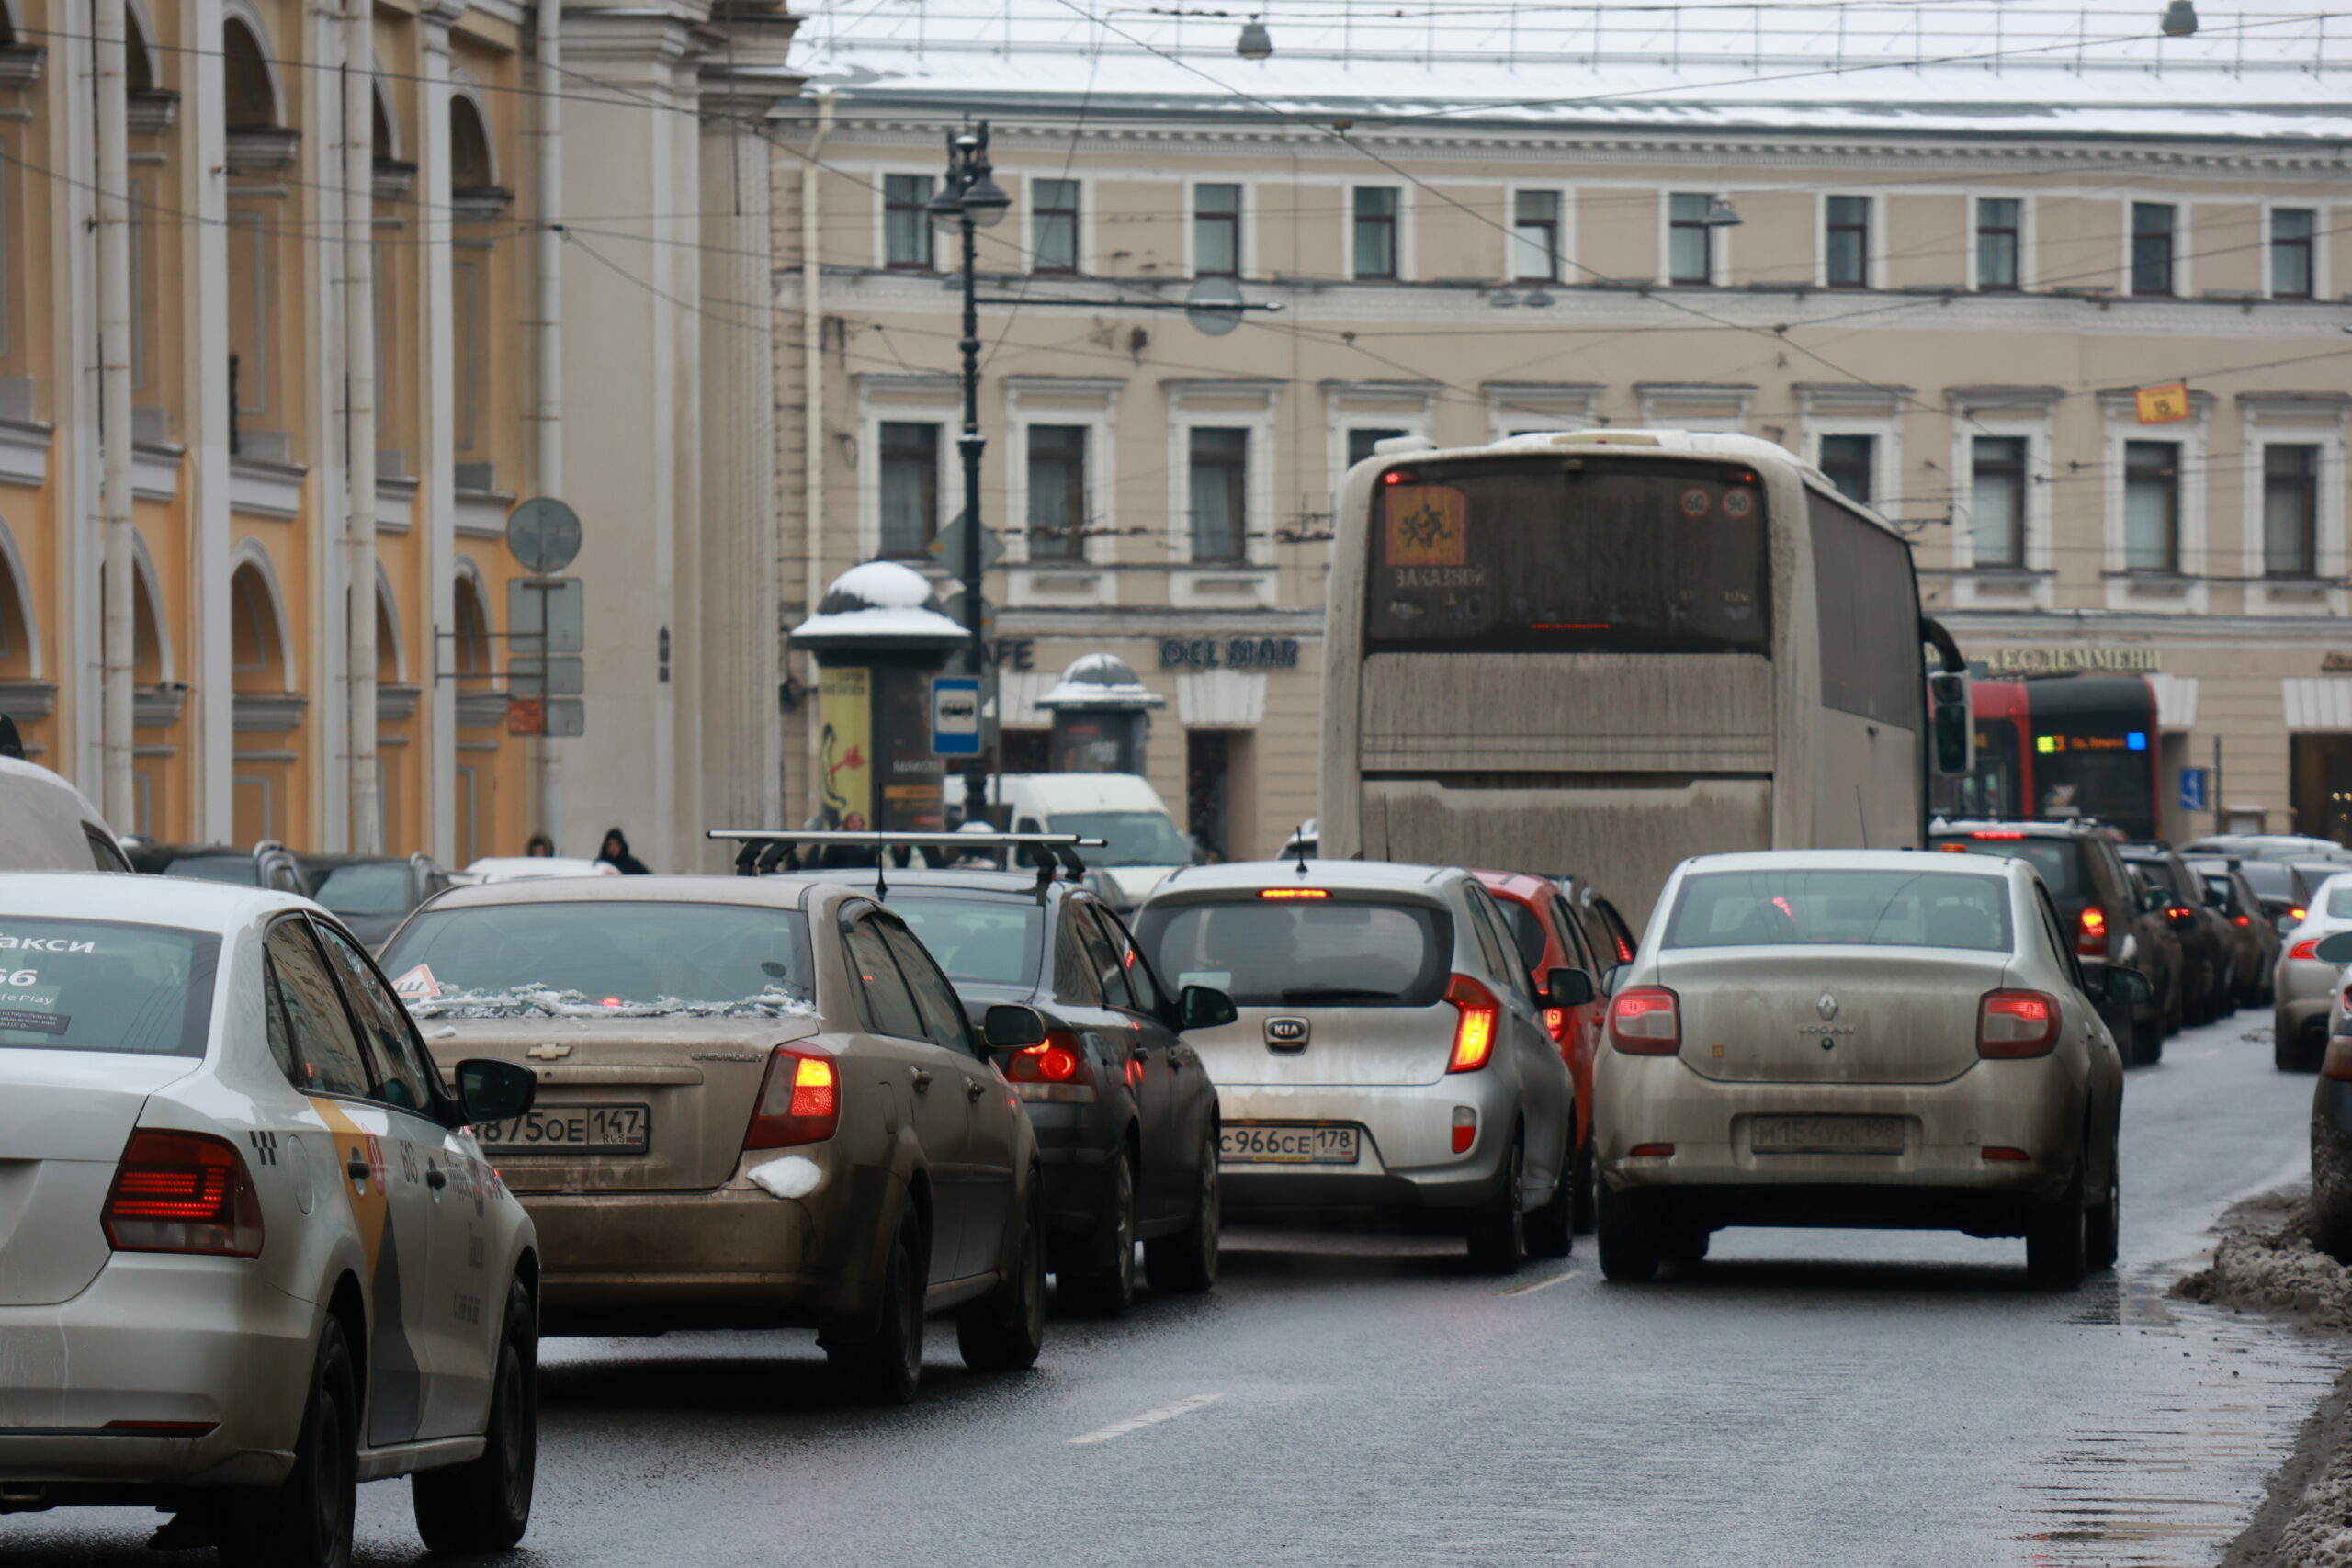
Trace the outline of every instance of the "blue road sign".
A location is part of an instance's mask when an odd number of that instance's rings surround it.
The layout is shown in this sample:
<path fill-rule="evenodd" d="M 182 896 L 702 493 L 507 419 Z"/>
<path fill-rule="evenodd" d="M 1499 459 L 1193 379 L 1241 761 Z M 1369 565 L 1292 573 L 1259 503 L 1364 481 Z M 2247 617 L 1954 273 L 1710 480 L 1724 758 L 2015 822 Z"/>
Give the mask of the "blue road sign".
<path fill-rule="evenodd" d="M 972 677 L 934 677 L 932 685 L 932 746 L 935 756 L 975 756 L 980 752 L 981 726 L 979 680 Z"/>
<path fill-rule="evenodd" d="M 2201 767 L 2185 767 L 2179 773 L 2179 802 L 2181 809 L 2188 811 L 2204 811 L 2210 809 L 2208 799 L 2209 770 Z"/>

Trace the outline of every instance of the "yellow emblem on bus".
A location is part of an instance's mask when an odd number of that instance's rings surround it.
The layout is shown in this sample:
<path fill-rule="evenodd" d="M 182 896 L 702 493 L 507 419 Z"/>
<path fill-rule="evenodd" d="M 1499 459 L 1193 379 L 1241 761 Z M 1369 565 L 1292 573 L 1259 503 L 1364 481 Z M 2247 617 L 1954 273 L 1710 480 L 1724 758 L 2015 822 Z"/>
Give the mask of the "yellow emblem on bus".
<path fill-rule="evenodd" d="M 1466 493 L 1458 488 L 1442 485 L 1391 485 L 1385 489 L 1385 559 L 1389 566 L 1459 566 L 1466 564 Z"/>

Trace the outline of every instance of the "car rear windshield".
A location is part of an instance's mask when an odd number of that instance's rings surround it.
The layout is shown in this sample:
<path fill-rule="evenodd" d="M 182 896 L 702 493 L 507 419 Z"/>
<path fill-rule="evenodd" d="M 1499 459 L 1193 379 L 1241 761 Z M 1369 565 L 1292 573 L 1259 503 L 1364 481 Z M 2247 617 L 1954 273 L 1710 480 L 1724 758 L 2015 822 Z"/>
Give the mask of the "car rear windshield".
<path fill-rule="evenodd" d="M 952 980 L 1028 987 L 1037 973 L 1044 923 L 1043 911 L 1034 900 L 958 898 L 898 888 L 894 884 L 888 898 L 889 908 L 903 919 Z"/>
<path fill-rule="evenodd" d="M 259 864 L 251 854 L 182 856 L 172 860 L 163 872 L 169 876 L 248 886 L 261 886 Z"/>
<path fill-rule="evenodd" d="M 2182 891 L 2177 886 L 2170 863 L 2161 860 L 2127 857 L 2128 863 L 2138 872 L 2150 887 L 2159 889 L 2177 898 Z"/>
<path fill-rule="evenodd" d="M 2300 904 L 2308 895 L 2299 874 L 2291 865 L 2275 862 L 2242 860 L 2238 870 L 2259 897 L 2290 899 Z"/>
<path fill-rule="evenodd" d="M 528 901 L 425 911 L 406 926 L 381 959 L 398 991 L 420 1017 L 763 1013 L 803 1010 L 813 1000 L 805 918 L 797 910 L 743 905 L 617 900 L 606 902 Z"/>
<path fill-rule="evenodd" d="M 406 863 L 392 861 L 344 865 L 328 870 L 311 893 L 315 900 L 340 916 L 393 915 L 405 912 L 409 906 L 410 880 Z"/>
<path fill-rule="evenodd" d="M 212 933 L 172 927 L 0 914 L 0 1048 L 76 1050 L 200 1057 L 204 1052 L 218 964 L 220 939 Z"/>
<path fill-rule="evenodd" d="M 1962 833 L 1933 838 L 1933 844 L 1939 850 L 1977 853 L 2025 861 L 2033 866 L 2053 897 L 2060 901 L 2088 897 L 2090 892 L 2082 867 L 2083 847 L 2070 838 L 2004 837 Z"/>
<path fill-rule="evenodd" d="M 1451 919 L 1443 910 L 1420 905 L 1358 899 L 1261 899 L 1253 894 L 1234 900 L 1147 907 L 1137 920 L 1137 939 L 1156 971 L 1177 986 L 1201 985 L 1227 991 L 1238 1005 L 1248 1007 L 1427 1007 L 1442 997 L 1453 947 Z"/>
<path fill-rule="evenodd" d="M 1048 818 L 1051 832 L 1077 834 L 1082 838 L 1104 840 L 1103 848 L 1079 852 L 1087 864 L 1114 865 L 1185 865 L 1192 860 L 1192 849 L 1165 813 L 1147 810 L 1056 813 Z"/>
<path fill-rule="evenodd" d="M 1770 640 L 1766 495 L 1758 472 L 1735 463 L 1546 454 L 1390 468 L 1374 492 L 1367 538 L 1366 652 L 1764 652 Z"/>
<path fill-rule="evenodd" d="M 1955 873 L 1879 870 L 1791 870 L 1700 873 L 1685 879 L 1677 898 L 1664 944 L 1670 949 L 1824 944 L 1908 946 L 1984 952 L 2008 952 L 2012 943 L 2007 886 L 2000 878 Z"/>

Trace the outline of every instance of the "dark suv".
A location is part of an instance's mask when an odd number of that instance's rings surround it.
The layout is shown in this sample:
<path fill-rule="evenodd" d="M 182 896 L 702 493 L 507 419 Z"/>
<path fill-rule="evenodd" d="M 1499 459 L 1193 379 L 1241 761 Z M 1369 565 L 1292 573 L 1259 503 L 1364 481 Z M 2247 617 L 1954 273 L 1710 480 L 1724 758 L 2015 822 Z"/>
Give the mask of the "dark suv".
<path fill-rule="evenodd" d="M 2172 945 L 2155 918 L 2145 911 L 2113 838 L 2104 828 L 2057 822 L 1937 821 L 1931 828 L 1930 844 L 1938 850 L 2026 860 L 2036 869 L 2074 940 L 2075 952 L 2086 976 L 2097 976 L 2109 965 L 2134 968 L 2149 980 L 2150 998 L 2126 1010 L 2100 1000 L 2100 1014 L 2132 1066 L 2159 1060 L 2177 980 L 2167 955 Z"/>
<path fill-rule="evenodd" d="M 2132 841 L 2119 846 L 2125 863 L 2132 866 L 2166 900 L 2154 908 L 2177 935 L 2184 953 L 2179 1006 L 2183 1021 L 2191 1025 L 2208 1023 L 2233 1012 L 2237 1005 L 2233 978 L 2233 931 L 2222 912 L 2209 903 L 2204 881 L 2168 844 L 2159 841 Z"/>

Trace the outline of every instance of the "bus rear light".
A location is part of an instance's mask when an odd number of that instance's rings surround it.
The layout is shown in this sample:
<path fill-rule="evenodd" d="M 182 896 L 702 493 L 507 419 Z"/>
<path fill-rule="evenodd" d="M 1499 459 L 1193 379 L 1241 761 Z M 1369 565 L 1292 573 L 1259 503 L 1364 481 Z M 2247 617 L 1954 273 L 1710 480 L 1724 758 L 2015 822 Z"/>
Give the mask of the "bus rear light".
<path fill-rule="evenodd" d="M 264 1224 L 258 1196 L 241 1152 L 227 1139 L 202 1134 L 142 1129 L 134 1133 L 122 1156 L 103 1212 L 103 1229 L 113 1250 L 257 1258 L 263 1248 Z"/>
<path fill-rule="evenodd" d="M 2000 989 L 1985 993 L 1980 1004 L 1978 1045 L 1981 1057 L 1995 1059 L 2016 1059 L 2042 1056 L 2053 1049 L 2061 1031 L 2062 1014 L 2056 999 L 2044 992 L 2018 989 Z"/>
<path fill-rule="evenodd" d="M 1670 1157 L 1675 1154 L 1676 1146 L 1673 1143 L 1652 1142 L 1633 1145 L 1628 1152 L 1630 1157 Z"/>
<path fill-rule="evenodd" d="M 1679 1055 L 1680 1041 L 1679 999 L 1672 990 L 1657 987 L 1643 987 L 1627 989 L 1611 999 L 1610 1031 L 1613 1046 L 1620 1053 L 1662 1056 Z"/>
<path fill-rule="evenodd" d="M 2109 930 L 2104 911 L 2098 905 L 2086 905 L 2079 917 L 2076 947 L 2076 955 L 2104 958 L 2108 953 Z"/>
<path fill-rule="evenodd" d="M 831 1057 L 779 1047 L 773 1054 L 743 1145 L 745 1150 L 784 1147 L 825 1141 L 838 1131 L 840 1098 L 835 1066 Z"/>
<path fill-rule="evenodd" d="M 1476 1140 L 1477 1115 L 1474 1107 L 1455 1106 L 1452 1115 L 1452 1150 L 1456 1156 L 1468 1153 Z"/>
<path fill-rule="evenodd" d="M 1443 999 L 1458 1009 L 1457 1027 L 1447 1071 L 1451 1074 L 1482 1069 L 1490 1058 L 1500 1004 L 1490 990 L 1472 976 L 1456 974 L 1451 979 Z"/>
<path fill-rule="evenodd" d="M 2030 1161 L 2030 1156 L 2026 1151 L 2010 1146 L 1986 1145 L 1981 1151 L 1982 1157 L 1988 1161 L 2018 1162 Z"/>

